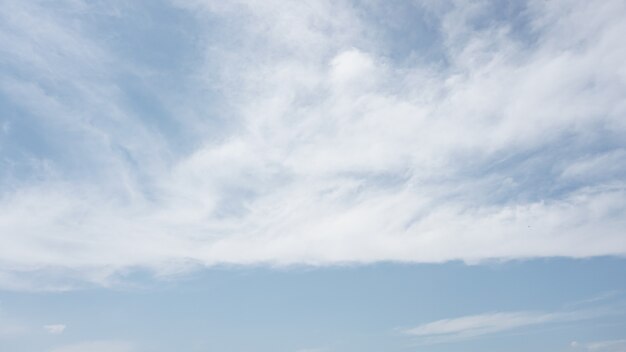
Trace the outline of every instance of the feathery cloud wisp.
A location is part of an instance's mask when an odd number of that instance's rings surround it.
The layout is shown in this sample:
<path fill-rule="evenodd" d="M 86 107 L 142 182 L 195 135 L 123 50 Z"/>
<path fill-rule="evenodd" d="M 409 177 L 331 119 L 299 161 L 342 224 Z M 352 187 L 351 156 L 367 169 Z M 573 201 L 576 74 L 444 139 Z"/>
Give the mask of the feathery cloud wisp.
<path fill-rule="evenodd" d="M 597 312 L 585 311 L 557 312 L 551 313 L 527 311 L 521 311 L 519 312 L 504 312 L 488 313 L 440 320 L 424 324 L 408 329 L 403 330 L 403 333 L 416 337 L 420 343 L 427 344 L 433 344 L 460 341 L 485 335 L 494 334 L 523 328 L 527 328 L 550 324 L 584 320 L 598 316 Z"/>

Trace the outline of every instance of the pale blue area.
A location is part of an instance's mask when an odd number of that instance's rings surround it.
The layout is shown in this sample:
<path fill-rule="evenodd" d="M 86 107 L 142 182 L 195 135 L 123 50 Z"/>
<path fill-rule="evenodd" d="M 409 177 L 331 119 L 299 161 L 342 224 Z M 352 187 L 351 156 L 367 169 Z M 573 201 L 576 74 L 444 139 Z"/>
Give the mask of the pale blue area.
<path fill-rule="evenodd" d="M 598 258 L 586 260 L 557 259 L 522 261 L 471 266 L 460 263 L 421 265 L 384 264 L 352 267 L 272 269 L 264 268 L 215 268 L 196 273 L 188 278 L 162 282 L 142 279 L 144 287 L 124 290 L 96 289 L 62 293 L 0 293 L 2 311 L 9 316 L 18 316 L 36 329 L 30 335 L 0 341 L 6 351 L 25 352 L 81 341 L 113 339 L 135 341 L 142 351 L 252 351 L 267 352 L 296 351 L 301 348 L 322 348 L 326 351 L 366 352 L 383 351 L 567 351 L 571 341 L 589 342 L 624 338 L 626 329 L 626 280 L 617 280 L 626 276 L 626 263 L 623 259 Z M 458 342 L 415 347 L 416 340 L 396 330 L 441 319 L 492 312 L 523 311 L 561 312 L 607 309 L 614 313 L 588 320 L 530 326 Z M 61 321 L 68 326 L 64 334 L 53 336 L 37 330 L 40 326 Z"/>

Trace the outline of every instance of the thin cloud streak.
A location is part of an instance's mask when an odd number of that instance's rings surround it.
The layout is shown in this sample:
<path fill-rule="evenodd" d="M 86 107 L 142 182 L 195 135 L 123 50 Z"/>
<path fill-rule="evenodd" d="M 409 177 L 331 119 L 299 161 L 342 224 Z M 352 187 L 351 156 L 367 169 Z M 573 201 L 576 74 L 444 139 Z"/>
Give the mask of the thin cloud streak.
<path fill-rule="evenodd" d="M 455 342 L 495 334 L 527 328 L 531 328 L 551 324 L 574 322 L 591 319 L 606 315 L 603 311 L 585 311 L 551 312 L 520 311 L 518 312 L 501 312 L 487 313 L 440 320 L 424 324 L 411 328 L 401 330 L 405 334 L 415 337 L 418 343 L 426 345 Z"/>

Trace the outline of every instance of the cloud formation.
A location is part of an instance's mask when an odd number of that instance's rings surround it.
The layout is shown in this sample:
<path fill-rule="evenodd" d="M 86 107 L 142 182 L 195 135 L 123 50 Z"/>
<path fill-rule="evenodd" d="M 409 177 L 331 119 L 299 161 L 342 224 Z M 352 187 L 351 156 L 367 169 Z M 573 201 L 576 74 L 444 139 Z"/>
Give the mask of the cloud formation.
<path fill-rule="evenodd" d="M 46 325 L 43 327 L 48 333 L 58 335 L 56 334 L 61 334 L 65 331 L 66 327 L 66 325 L 62 324 L 49 324 L 51 325 Z"/>
<path fill-rule="evenodd" d="M 132 268 L 147 268 L 161 275 L 216 264 L 322 265 L 384 261 L 422 262 L 467 261 L 557 256 L 582 257 L 626 254 L 626 136 L 625 5 L 621 0 L 593 4 L 583 1 L 527 1 L 520 8 L 489 1 L 468 5 L 444 2 L 394 5 L 322 1 L 306 3 L 178 0 L 162 5 L 185 19 L 169 18 L 162 36 L 140 4 L 67 1 L 52 9 L 44 3 L 7 2 L 0 12 L 1 97 L 4 103 L 0 152 L 0 286 L 17 289 L 64 289 L 82 282 L 110 285 Z M 159 35 L 163 44 L 150 46 L 150 38 Z M 404 24 L 419 20 L 422 32 Z"/>
<path fill-rule="evenodd" d="M 434 344 L 461 341 L 482 336 L 525 328 L 537 327 L 542 325 L 577 321 L 597 317 L 599 313 L 588 311 L 554 312 L 553 313 L 526 311 L 518 312 L 500 312 L 480 314 L 440 320 L 424 324 L 408 329 L 404 329 L 402 333 L 416 337 L 421 344 Z"/>
<path fill-rule="evenodd" d="M 613 340 L 597 341 L 584 344 L 577 341 L 572 341 L 570 345 L 573 349 L 581 349 L 585 351 L 608 352 L 619 352 L 626 351 L 626 339 L 621 339 L 619 340 Z"/>

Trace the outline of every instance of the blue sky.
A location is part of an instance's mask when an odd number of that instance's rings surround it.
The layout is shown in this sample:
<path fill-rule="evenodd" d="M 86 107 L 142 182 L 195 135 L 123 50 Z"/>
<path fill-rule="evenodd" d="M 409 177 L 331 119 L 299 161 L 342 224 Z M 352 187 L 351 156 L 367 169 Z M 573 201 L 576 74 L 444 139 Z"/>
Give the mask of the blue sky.
<path fill-rule="evenodd" d="M 76 352 L 211 351 L 575 351 L 626 352 L 626 215 L 626 26 L 624 1 L 272 1 L 161 0 L 157 1 L 5 1 L 0 1 L 0 351 Z"/>

